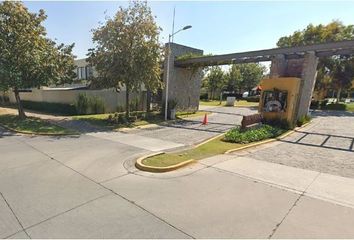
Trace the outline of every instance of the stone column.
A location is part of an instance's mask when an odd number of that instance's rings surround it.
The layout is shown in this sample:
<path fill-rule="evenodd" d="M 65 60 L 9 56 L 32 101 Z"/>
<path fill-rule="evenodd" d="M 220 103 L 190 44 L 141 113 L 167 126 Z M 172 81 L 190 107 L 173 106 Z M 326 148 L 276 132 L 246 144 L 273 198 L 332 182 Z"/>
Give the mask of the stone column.
<path fill-rule="evenodd" d="M 284 55 L 283 54 L 279 54 L 274 57 L 271 62 L 270 73 L 270 78 L 275 78 L 282 77 L 286 74 L 287 62 L 287 61 Z"/>
<path fill-rule="evenodd" d="M 189 110 L 194 111 L 198 110 L 202 75 L 202 72 L 200 68 L 183 68 L 175 67 L 174 64 L 176 57 L 190 53 L 198 55 L 203 55 L 203 50 L 193 48 L 181 45 L 172 42 L 170 46 L 171 50 L 169 72 L 169 84 L 168 88 L 169 92 L 168 96 L 169 100 L 173 99 L 178 101 L 177 108 L 179 110 Z M 166 87 L 167 69 L 167 56 L 164 63 L 164 69 L 163 80 Z M 165 101 L 165 90 L 164 88 L 162 100 L 164 104 Z M 166 44 L 166 49 L 168 48 L 168 44 Z"/>
<path fill-rule="evenodd" d="M 297 110 L 297 119 L 298 119 L 303 116 L 308 114 L 314 88 L 316 81 L 317 72 L 318 58 L 315 54 L 315 52 L 309 52 L 305 54 L 302 68 L 302 72 L 300 89 L 298 105 Z"/>

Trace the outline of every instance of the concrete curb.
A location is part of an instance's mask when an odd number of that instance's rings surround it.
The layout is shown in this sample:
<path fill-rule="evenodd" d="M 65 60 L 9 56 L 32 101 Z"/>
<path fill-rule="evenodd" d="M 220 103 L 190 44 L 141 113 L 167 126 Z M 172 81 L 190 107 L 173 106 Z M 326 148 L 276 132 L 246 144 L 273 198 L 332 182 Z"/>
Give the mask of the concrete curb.
<path fill-rule="evenodd" d="M 178 164 L 166 167 L 155 167 L 146 165 L 142 163 L 144 159 L 158 155 L 165 154 L 165 152 L 158 152 L 156 153 L 155 153 L 143 156 L 137 159 L 135 165 L 138 169 L 143 171 L 159 173 L 176 170 L 177 169 L 192 163 L 197 161 L 193 159 L 187 160 Z M 300 129 L 305 127 L 310 124 L 312 120 L 311 121 L 307 123 L 300 127 L 296 127 L 295 129 L 288 131 L 279 136 L 275 138 L 265 140 L 251 144 L 250 144 L 246 146 L 233 149 L 224 152 L 224 154 L 228 154 L 234 152 L 243 150 L 249 148 L 268 143 L 277 141 L 282 139 L 286 137 Z M 194 148 L 191 149 L 198 147 L 219 137 L 225 134 L 223 133 L 208 139 L 192 147 Z"/>
<path fill-rule="evenodd" d="M 195 162 L 195 160 L 191 159 L 171 166 L 165 167 L 156 167 L 145 165 L 142 161 L 145 159 L 150 157 L 160 155 L 165 153 L 163 152 L 158 152 L 156 153 L 155 153 L 141 157 L 137 159 L 135 165 L 138 169 L 143 171 L 159 173 L 171 171 L 175 170 L 189 164 L 193 162 Z"/>

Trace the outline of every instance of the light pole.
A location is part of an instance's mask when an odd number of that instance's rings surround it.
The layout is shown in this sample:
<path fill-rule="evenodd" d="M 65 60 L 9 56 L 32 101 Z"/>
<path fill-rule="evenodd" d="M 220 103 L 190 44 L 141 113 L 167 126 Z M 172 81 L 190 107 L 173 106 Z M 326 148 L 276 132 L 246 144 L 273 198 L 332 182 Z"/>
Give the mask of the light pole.
<path fill-rule="evenodd" d="M 192 26 L 191 25 L 187 25 L 181 29 L 175 32 L 176 33 L 169 34 L 168 48 L 167 61 L 167 67 L 166 71 L 167 71 L 166 79 L 166 83 L 165 92 L 166 90 L 165 97 L 165 120 L 167 120 L 168 102 L 168 95 L 169 79 L 170 61 L 171 48 L 170 47 L 171 41 L 171 37 L 172 37 L 181 31 L 186 30 L 192 28 Z"/>

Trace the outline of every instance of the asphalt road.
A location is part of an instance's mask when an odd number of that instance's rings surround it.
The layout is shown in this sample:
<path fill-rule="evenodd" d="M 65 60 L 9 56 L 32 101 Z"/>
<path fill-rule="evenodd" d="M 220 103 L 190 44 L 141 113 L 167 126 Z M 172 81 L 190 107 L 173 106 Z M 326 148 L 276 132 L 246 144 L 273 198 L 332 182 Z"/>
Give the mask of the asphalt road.
<path fill-rule="evenodd" d="M 137 170 L 134 166 L 134 160 L 138 157 L 153 151 L 168 150 L 187 146 L 224 131 L 240 121 L 242 114 L 247 114 L 253 110 L 230 108 L 208 109 L 215 112 L 210 118 L 211 125 L 201 126 L 198 119 L 185 124 L 179 124 L 155 129 L 134 131 L 129 133 L 90 133 L 75 137 L 35 137 L 15 135 L 0 129 L 0 238 L 184 238 L 285 238 L 290 237 L 313 238 L 354 238 L 354 210 L 351 206 L 351 198 L 344 199 L 347 203 L 317 197 L 321 194 L 312 189 L 317 195 L 307 193 L 311 186 L 315 186 L 321 173 L 298 166 L 294 169 L 290 163 L 281 165 L 270 161 L 271 156 L 276 159 L 284 156 L 270 153 L 283 144 L 291 144 L 283 142 L 232 155 L 223 155 L 204 160 L 174 172 L 159 174 L 148 173 Z M 300 153 L 304 161 L 319 154 L 321 148 L 298 143 L 298 149 L 291 154 Z M 341 179 L 347 186 L 345 194 L 337 195 L 338 199 L 354 195 L 354 185 L 349 178 Z M 328 128 L 332 135 L 344 133 L 332 124 Z M 325 148 L 334 155 L 344 150 Z M 313 147 L 311 156 L 302 153 Z M 352 157 L 354 152 L 346 151 L 345 157 Z M 245 163 L 253 165 L 245 170 Z M 332 173 L 333 180 L 339 174 Z M 252 170 L 269 169 L 262 172 Z M 250 161 L 240 161 L 249 157 Z M 298 181 L 306 178 L 308 182 Z M 321 158 L 328 161 L 332 158 Z M 263 162 L 262 155 L 267 159 Z M 354 119 L 349 116 L 348 121 Z"/>

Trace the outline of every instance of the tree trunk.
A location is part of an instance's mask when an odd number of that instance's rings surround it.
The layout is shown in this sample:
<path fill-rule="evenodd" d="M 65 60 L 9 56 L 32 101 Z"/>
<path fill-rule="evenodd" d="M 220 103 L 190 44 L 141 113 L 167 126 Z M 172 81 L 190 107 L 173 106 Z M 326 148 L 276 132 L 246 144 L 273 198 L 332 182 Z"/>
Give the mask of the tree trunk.
<path fill-rule="evenodd" d="M 129 119 L 130 113 L 130 88 L 129 90 L 128 86 L 126 86 L 126 118 Z"/>
<path fill-rule="evenodd" d="M 340 88 L 342 87 L 338 88 L 337 97 L 336 103 L 339 103 L 340 99 L 341 93 L 342 88 Z"/>
<path fill-rule="evenodd" d="M 146 112 L 150 112 L 151 110 L 151 106 L 150 108 L 151 104 L 151 90 L 150 92 L 148 88 L 147 90 L 147 94 L 146 103 Z"/>
<path fill-rule="evenodd" d="M 18 114 L 20 119 L 25 119 L 26 117 L 25 113 L 23 109 L 23 108 L 19 94 L 19 92 L 17 88 L 15 88 L 14 91 L 15 96 L 18 108 Z"/>

